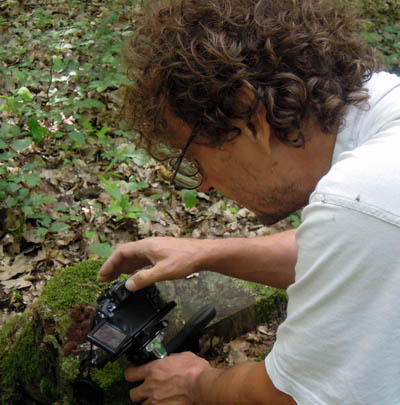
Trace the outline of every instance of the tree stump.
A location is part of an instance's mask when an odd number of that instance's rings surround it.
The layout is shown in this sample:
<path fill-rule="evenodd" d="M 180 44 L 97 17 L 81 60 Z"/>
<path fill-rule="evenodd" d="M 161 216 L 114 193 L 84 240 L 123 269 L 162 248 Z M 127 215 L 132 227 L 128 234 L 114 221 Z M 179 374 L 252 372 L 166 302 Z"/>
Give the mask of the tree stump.
<path fill-rule="evenodd" d="M 102 262 L 91 260 L 59 271 L 48 283 L 43 290 L 39 299 L 25 312 L 10 319 L 0 332 L 0 404 L 5 405 L 26 405 L 30 404 L 57 405 L 76 405 L 73 395 L 72 382 L 81 375 L 82 362 L 90 350 L 90 346 L 85 337 L 90 330 L 90 318 L 99 295 L 108 287 L 110 283 L 97 283 L 97 275 Z M 271 319 L 281 317 L 285 309 L 286 294 L 279 290 L 240 281 L 213 273 L 202 272 L 198 276 L 182 280 L 158 283 L 158 288 L 163 299 L 167 301 L 176 300 L 178 305 L 168 316 L 170 324 L 167 330 L 170 337 L 176 334 L 186 321 L 206 303 L 216 306 L 217 316 L 213 323 L 203 333 L 211 339 L 215 335 L 221 336 L 227 339 L 232 338 Z M 129 386 L 124 379 L 124 369 L 128 366 L 123 359 L 112 363 L 108 362 L 103 369 L 91 369 L 91 378 L 104 390 L 104 404 L 122 405 L 129 404 Z"/>

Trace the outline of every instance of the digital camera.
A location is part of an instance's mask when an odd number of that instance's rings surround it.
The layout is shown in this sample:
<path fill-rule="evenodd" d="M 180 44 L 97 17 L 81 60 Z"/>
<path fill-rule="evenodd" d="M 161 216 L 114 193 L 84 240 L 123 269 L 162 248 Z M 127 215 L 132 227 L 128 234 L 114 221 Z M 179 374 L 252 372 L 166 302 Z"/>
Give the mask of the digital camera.
<path fill-rule="evenodd" d="M 87 364 L 87 376 L 83 377 L 83 369 L 80 377 L 73 382 L 74 397 L 79 405 L 101 405 L 103 401 L 103 394 L 101 389 L 90 377 L 90 367 L 102 368 L 108 361 L 115 361 L 123 355 L 135 366 L 143 364 L 156 359 L 161 359 L 172 353 L 188 350 L 195 352 L 199 352 L 199 338 L 203 330 L 216 314 L 214 307 L 206 306 L 187 322 L 181 331 L 167 343 L 164 342 L 165 331 L 168 326 L 168 321 L 163 318 L 177 305 L 174 301 L 164 302 L 161 298 L 155 286 L 151 286 L 135 292 L 127 290 L 124 282 L 118 281 L 113 284 L 99 297 L 92 321 L 91 330 L 87 336 L 87 340 L 91 343 L 89 358 L 83 363 Z"/>

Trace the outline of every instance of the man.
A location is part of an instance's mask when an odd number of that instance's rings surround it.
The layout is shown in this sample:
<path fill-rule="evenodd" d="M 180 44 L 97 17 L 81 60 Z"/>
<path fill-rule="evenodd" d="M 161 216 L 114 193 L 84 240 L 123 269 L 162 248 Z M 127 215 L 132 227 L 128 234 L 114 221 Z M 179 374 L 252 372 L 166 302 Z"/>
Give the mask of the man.
<path fill-rule="evenodd" d="M 127 381 L 145 381 L 130 392 L 132 401 L 144 400 L 144 404 L 188 405 L 193 404 L 296 404 L 400 404 L 400 362 L 398 354 L 400 335 L 399 287 L 400 283 L 400 260 L 398 256 L 400 237 L 400 78 L 380 71 L 378 56 L 359 38 L 356 15 L 342 1 L 318 0 L 176 0 L 170 2 L 151 1 L 135 18 L 135 32 L 127 44 L 125 54 L 134 82 L 128 97 L 128 116 L 150 152 L 158 158 L 172 156 L 173 180 L 177 185 L 192 186 L 204 192 L 214 188 L 255 212 L 263 223 L 270 224 L 306 205 L 299 230 L 259 238 L 212 240 L 151 238 L 119 246 L 100 271 L 99 280 L 111 280 L 123 273 L 134 273 L 126 283 L 128 289 L 139 289 L 157 281 L 181 278 L 197 271 L 208 270 L 287 289 L 289 300 L 287 318 L 280 327 L 274 348 L 263 363 L 248 363 L 225 370 L 214 369 L 205 361 L 188 352 L 125 371 Z M 152 269 L 134 272 L 152 264 Z"/>

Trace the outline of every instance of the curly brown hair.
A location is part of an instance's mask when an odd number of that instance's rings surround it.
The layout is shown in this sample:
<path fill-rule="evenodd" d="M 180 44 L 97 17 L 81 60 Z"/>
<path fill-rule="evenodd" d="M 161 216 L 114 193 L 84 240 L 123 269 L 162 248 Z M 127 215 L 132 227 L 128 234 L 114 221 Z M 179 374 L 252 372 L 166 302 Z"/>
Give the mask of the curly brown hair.
<path fill-rule="evenodd" d="M 134 32 L 125 45 L 124 54 L 133 83 L 127 93 L 125 109 L 126 116 L 149 149 L 161 142 L 169 144 L 171 140 L 166 130 L 165 113 L 168 109 L 206 139 L 213 146 L 223 145 L 230 135 L 240 135 L 240 130 L 232 125 L 233 118 L 249 119 L 260 101 L 265 105 L 267 112 L 266 118 L 276 136 L 282 141 L 295 146 L 301 146 L 305 143 L 301 130 L 304 119 L 313 118 L 325 133 L 336 132 L 339 128 L 348 105 L 360 105 L 368 100 L 368 92 L 362 85 L 382 66 L 380 57 L 359 35 L 360 20 L 356 11 L 346 1 L 334 0 L 149 0 L 146 5 L 138 9 L 134 17 Z M 255 96 L 252 105 L 245 108 L 238 106 L 236 94 L 244 86 L 251 89 Z M 297 134 L 297 139 L 293 142 L 293 134 Z"/>

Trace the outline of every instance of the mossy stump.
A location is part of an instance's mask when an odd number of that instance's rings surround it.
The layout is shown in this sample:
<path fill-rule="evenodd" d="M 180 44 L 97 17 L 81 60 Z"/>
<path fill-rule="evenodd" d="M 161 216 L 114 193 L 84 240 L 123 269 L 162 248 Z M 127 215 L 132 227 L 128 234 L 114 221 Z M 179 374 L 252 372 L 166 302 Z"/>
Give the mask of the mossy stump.
<path fill-rule="evenodd" d="M 74 405 L 71 383 L 79 374 L 81 344 L 85 345 L 85 334 L 88 330 L 88 322 L 89 311 L 83 312 L 79 323 L 79 310 L 96 302 L 97 298 L 107 285 L 97 283 L 97 274 L 102 262 L 86 261 L 77 266 L 67 268 L 59 272 L 44 288 L 39 299 L 26 312 L 10 319 L 0 331 L 0 404 L 5 405 L 25 404 L 24 398 L 30 398 L 32 403 L 62 405 Z M 105 404 L 129 404 L 127 385 L 123 386 L 123 370 L 118 363 L 109 363 L 103 370 L 92 370 L 91 377 L 105 390 Z M 70 327 L 73 323 L 77 324 L 75 330 Z"/>
<path fill-rule="evenodd" d="M 0 405 L 23 405 L 27 403 L 25 398 L 30 398 L 32 403 L 47 405 L 75 405 L 71 382 L 80 375 L 80 366 L 82 357 L 87 354 L 89 346 L 85 338 L 90 328 L 90 316 L 98 297 L 109 284 L 97 282 L 97 275 L 101 265 L 100 261 L 86 261 L 79 265 L 61 270 L 48 283 L 43 290 L 39 299 L 24 313 L 10 319 L 0 331 Z M 158 287 L 164 300 L 177 300 L 178 307 L 169 316 L 171 325 L 168 329 L 172 336 L 189 318 L 206 303 L 214 304 L 218 315 L 214 323 L 205 331 L 208 336 L 218 335 L 232 338 L 262 323 L 281 316 L 286 300 L 285 295 L 281 291 L 242 282 L 212 273 L 204 272 L 199 277 L 171 282 L 159 283 Z M 128 393 L 129 385 L 124 381 L 123 374 L 125 365 L 116 362 L 109 363 L 102 369 L 92 369 L 91 378 L 100 385 L 105 395 L 105 404 L 120 405 L 131 404 Z"/>

